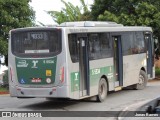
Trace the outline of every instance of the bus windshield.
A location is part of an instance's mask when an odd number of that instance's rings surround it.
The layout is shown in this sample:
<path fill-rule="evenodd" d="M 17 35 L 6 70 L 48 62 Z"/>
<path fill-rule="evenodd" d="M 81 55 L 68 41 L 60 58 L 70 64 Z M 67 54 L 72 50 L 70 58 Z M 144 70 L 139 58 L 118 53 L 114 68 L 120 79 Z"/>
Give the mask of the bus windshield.
<path fill-rule="evenodd" d="M 61 31 L 56 29 L 54 30 L 34 30 L 30 31 L 25 30 L 21 31 L 12 31 L 11 35 L 11 39 L 12 53 L 17 56 L 28 57 L 26 56 L 30 57 L 35 55 L 36 56 L 54 56 L 60 53 L 61 51 Z"/>

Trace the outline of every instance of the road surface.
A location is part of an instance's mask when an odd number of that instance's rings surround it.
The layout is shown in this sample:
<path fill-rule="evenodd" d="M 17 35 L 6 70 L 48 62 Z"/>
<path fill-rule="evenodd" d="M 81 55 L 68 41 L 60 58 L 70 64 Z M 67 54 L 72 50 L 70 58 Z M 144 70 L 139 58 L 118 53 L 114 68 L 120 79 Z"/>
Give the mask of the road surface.
<path fill-rule="evenodd" d="M 153 80 L 148 83 L 146 88 L 143 90 L 124 90 L 116 92 L 110 92 L 106 100 L 102 103 L 95 102 L 93 99 L 93 101 L 85 100 L 78 100 L 58 101 L 49 101 L 44 98 L 39 98 L 23 99 L 13 98 L 8 95 L 1 95 L 0 98 L 0 111 L 121 111 L 125 109 L 127 107 L 133 104 L 136 104 L 144 101 L 153 99 L 159 97 L 160 97 L 160 80 L 156 79 L 158 80 Z M 73 118 L 74 120 L 77 119 L 83 119 L 81 118 Z M 101 117 L 100 117 L 97 119 L 106 119 Z M 66 118 L 62 118 L 60 119 L 65 119 L 66 120 Z M 88 118 L 91 119 L 95 119 L 93 118 Z"/>

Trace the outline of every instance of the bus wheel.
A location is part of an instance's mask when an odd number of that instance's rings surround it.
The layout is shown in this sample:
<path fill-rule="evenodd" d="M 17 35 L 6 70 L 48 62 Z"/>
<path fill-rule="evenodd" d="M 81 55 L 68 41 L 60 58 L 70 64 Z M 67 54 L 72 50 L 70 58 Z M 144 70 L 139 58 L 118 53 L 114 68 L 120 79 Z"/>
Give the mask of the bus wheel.
<path fill-rule="evenodd" d="M 98 102 L 102 102 L 106 99 L 107 95 L 107 89 L 108 91 L 107 86 L 107 84 L 105 79 L 103 78 L 102 77 L 99 83 L 99 86 L 98 91 L 97 100 Z"/>
<path fill-rule="evenodd" d="M 147 84 L 147 76 L 145 72 L 141 70 L 139 76 L 139 83 L 135 85 L 135 89 L 137 90 L 141 90 L 145 88 Z"/>

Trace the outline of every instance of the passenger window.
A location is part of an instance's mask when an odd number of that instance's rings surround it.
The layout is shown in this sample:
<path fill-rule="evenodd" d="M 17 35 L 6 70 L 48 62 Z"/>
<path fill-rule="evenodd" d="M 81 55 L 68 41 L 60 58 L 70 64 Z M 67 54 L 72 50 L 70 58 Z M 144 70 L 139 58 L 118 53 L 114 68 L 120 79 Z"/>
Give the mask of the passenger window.
<path fill-rule="evenodd" d="M 91 34 L 87 35 L 89 36 L 89 45 L 90 57 L 89 55 L 91 61 L 92 60 L 104 58 L 107 58 L 112 57 L 113 53 L 112 55 L 112 43 L 110 39 L 109 38 L 109 33 L 94 33 L 96 34 Z"/>
<path fill-rule="evenodd" d="M 89 46 L 90 54 L 89 58 L 92 60 L 101 58 L 100 47 L 99 35 L 97 34 L 90 34 L 89 37 Z"/>
<path fill-rule="evenodd" d="M 123 55 L 130 55 L 134 53 L 134 37 L 132 32 L 127 32 L 129 33 L 123 33 L 122 36 L 122 49 Z"/>
<path fill-rule="evenodd" d="M 70 53 L 71 57 L 73 63 L 74 61 L 74 63 L 79 61 L 79 46 L 77 38 L 77 35 L 75 34 L 70 34 L 69 36 L 68 34 L 69 48 Z"/>
<path fill-rule="evenodd" d="M 110 39 L 109 38 L 109 33 L 103 33 L 101 34 L 100 35 L 100 40 L 101 54 L 101 58 L 105 58 L 112 57 L 112 43 Z"/>
<path fill-rule="evenodd" d="M 145 53 L 145 44 L 144 39 L 143 32 L 135 32 L 135 43 L 134 41 L 135 45 L 134 43 L 135 47 L 135 49 L 138 51 L 136 52 L 137 54 L 141 53 Z"/>
<path fill-rule="evenodd" d="M 123 55 L 129 55 L 136 54 L 145 53 L 145 44 L 144 39 L 143 32 L 129 32 L 127 33 L 123 33 L 122 36 L 122 45 Z"/>

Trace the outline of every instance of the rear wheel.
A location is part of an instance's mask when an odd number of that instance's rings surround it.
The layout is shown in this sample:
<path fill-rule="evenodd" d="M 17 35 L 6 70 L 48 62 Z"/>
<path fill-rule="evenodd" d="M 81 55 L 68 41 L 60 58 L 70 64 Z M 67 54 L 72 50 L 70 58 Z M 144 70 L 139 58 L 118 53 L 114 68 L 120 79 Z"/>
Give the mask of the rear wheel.
<path fill-rule="evenodd" d="M 147 76 L 145 72 L 141 70 L 139 76 L 139 83 L 135 85 L 134 89 L 139 90 L 141 90 L 145 88 L 147 84 Z"/>
<path fill-rule="evenodd" d="M 102 77 L 99 83 L 98 91 L 97 100 L 98 102 L 102 102 L 106 99 L 108 90 L 107 84 L 105 79 L 103 78 Z"/>

